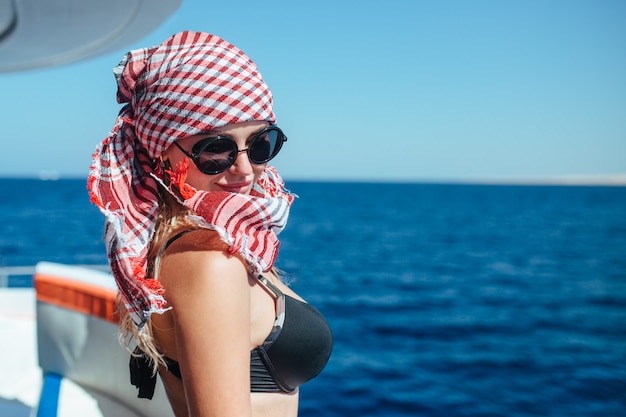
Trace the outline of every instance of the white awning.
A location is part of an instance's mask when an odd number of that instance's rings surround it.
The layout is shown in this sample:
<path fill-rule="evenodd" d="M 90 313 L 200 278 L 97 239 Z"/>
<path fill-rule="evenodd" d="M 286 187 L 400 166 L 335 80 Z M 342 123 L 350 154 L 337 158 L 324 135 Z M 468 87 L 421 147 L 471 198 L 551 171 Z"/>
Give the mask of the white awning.
<path fill-rule="evenodd" d="M 0 0 L 0 72 L 10 72 L 59 65 L 117 50 L 145 36 L 156 28 L 180 6 L 183 0 Z"/>

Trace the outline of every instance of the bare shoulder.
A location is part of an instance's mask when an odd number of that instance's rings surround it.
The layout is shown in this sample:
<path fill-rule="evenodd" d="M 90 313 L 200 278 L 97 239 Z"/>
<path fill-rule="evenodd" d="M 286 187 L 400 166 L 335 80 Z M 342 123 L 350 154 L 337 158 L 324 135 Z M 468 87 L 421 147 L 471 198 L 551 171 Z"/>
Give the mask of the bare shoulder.
<path fill-rule="evenodd" d="M 175 237 L 168 246 L 164 255 L 167 256 L 183 252 L 207 251 L 211 250 L 218 251 L 228 251 L 228 246 L 221 239 L 215 230 L 202 228 L 202 229 L 183 230 L 179 232 L 178 237 Z"/>
<path fill-rule="evenodd" d="M 174 240 L 167 248 L 161 258 L 161 263 L 159 273 L 159 279 L 165 287 L 173 278 L 177 282 L 186 276 L 209 272 L 211 268 L 218 269 L 229 265 L 233 267 L 240 266 L 245 269 L 245 262 L 238 254 L 229 253 L 228 246 L 221 239 L 216 231 L 208 229 L 198 229 L 189 232 Z"/>
<path fill-rule="evenodd" d="M 248 271 L 245 263 L 239 255 L 229 253 L 228 247 L 221 239 L 216 231 L 207 229 L 199 229 L 188 233 L 173 241 L 162 256 L 159 274 L 159 279 L 166 291 L 166 298 L 169 302 L 176 303 L 177 292 L 181 291 L 188 292 L 199 286 L 213 285 L 227 285 L 232 279 L 223 279 L 226 277 L 233 278 L 237 281 L 242 281 L 247 286 Z M 221 281 L 227 281 L 222 284 Z"/>
<path fill-rule="evenodd" d="M 199 328 L 216 332 L 220 330 L 212 327 L 217 323 L 209 318 L 222 314 L 229 319 L 237 322 L 228 324 L 236 327 L 249 325 L 249 315 L 224 314 L 232 309 L 247 311 L 250 298 L 250 291 L 247 266 L 240 256 L 228 253 L 228 248 L 215 231 L 202 229 L 190 232 L 173 241 L 162 256 L 158 276 L 164 290 L 164 296 L 171 310 L 152 318 L 154 334 L 162 352 L 176 360 L 181 356 L 180 347 L 176 343 L 190 335 L 193 330 Z"/>

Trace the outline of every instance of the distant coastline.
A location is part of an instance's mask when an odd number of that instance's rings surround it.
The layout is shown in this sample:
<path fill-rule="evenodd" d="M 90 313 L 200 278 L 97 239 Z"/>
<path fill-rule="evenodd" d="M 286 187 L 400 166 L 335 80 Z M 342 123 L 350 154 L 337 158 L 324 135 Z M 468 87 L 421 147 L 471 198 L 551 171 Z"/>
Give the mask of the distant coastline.
<path fill-rule="evenodd" d="M 546 177 L 511 177 L 489 178 L 406 178 L 327 178 L 320 177 L 316 178 L 294 177 L 285 175 L 285 182 L 330 183 L 379 183 L 402 184 L 483 185 L 506 186 L 614 186 L 619 187 L 626 186 L 626 173 L 610 175 L 566 175 Z M 56 171 L 43 171 L 37 174 L 29 175 L 14 175 L 0 174 L 0 180 L 37 180 L 46 181 L 69 180 L 86 180 L 86 175 L 63 175 Z"/>
<path fill-rule="evenodd" d="M 518 186 L 614 186 L 619 187 L 626 186 L 626 174 L 617 174 L 615 175 L 569 175 L 545 177 L 530 177 L 468 178 L 394 178 L 306 178 L 285 176 L 286 182 L 310 182 L 333 183 L 374 183 L 407 184 L 471 185 Z"/>
<path fill-rule="evenodd" d="M 490 179 L 475 179 L 452 181 L 451 183 L 463 184 L 490 185 L 525 185 L 530 186 L 534 185 L 541 186 L 626 186 L 626 174 L 598 176 L 575 175 L 571 175 L 548 177 L 530 177 Z M 445 183 L 450 181 L 443 181 L 440 183 Z"/>

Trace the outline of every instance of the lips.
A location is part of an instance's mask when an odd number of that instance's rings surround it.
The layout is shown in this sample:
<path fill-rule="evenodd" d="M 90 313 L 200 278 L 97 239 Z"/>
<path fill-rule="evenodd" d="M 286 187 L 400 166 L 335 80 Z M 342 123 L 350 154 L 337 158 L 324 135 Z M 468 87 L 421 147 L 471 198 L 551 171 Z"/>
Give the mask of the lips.
<path fill-rule="evenodd" d="M 226 192 L 236 193 L 240 193 L 246 194 L 250 191 L 251 187 L 251 182 L 247 182 L 245 183 L 223 184 L 216 184 Z"/>

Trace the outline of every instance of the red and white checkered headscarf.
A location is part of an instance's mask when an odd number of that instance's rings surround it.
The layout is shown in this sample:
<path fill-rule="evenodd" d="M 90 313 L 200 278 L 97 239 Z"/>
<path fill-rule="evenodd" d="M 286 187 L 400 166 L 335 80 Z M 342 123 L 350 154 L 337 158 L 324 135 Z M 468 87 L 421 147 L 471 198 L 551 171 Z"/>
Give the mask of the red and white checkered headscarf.
<path fill-rule="evenodd" d="M 158 47 L 130 51 L 114 70 L 118 86 L 117 100 L 125 105 L 120 112 L 112 131 L 95 150 L 88 181 L 91 200 L 106 216 L 106 242 L 110 265 L 121 295 L 134 322 L 140 330 L 153 312 L 161 313 L 167 309 L 162 287 L 159 282 L 146 275 L 148 245 L 154 232 L 157 212 L 157 181 L 162 174 L 157 160 L 170 145 L 177 140 L 229 124 L 248 121 L 262 121 L 275 122 L 271 93 L 251 59 L 235 46 L 216 36 L 204 33 L 182 32 L 171 37 Z M 268 167 L 260 177 L 250 195 L 199 191 L 185 184 L 186 171 L 183 166 L 174 179 L 184 192 L 185 205 L 204 218 L 206 224 L 218 231 L 233 253 L 238 252 L 247 260 L 252 270 L 259 272 L 270 270 L 276 258 L 279 244 L 277 235 L 285 225 L 293 196 L 288 192 L 275 169 Z"/>

